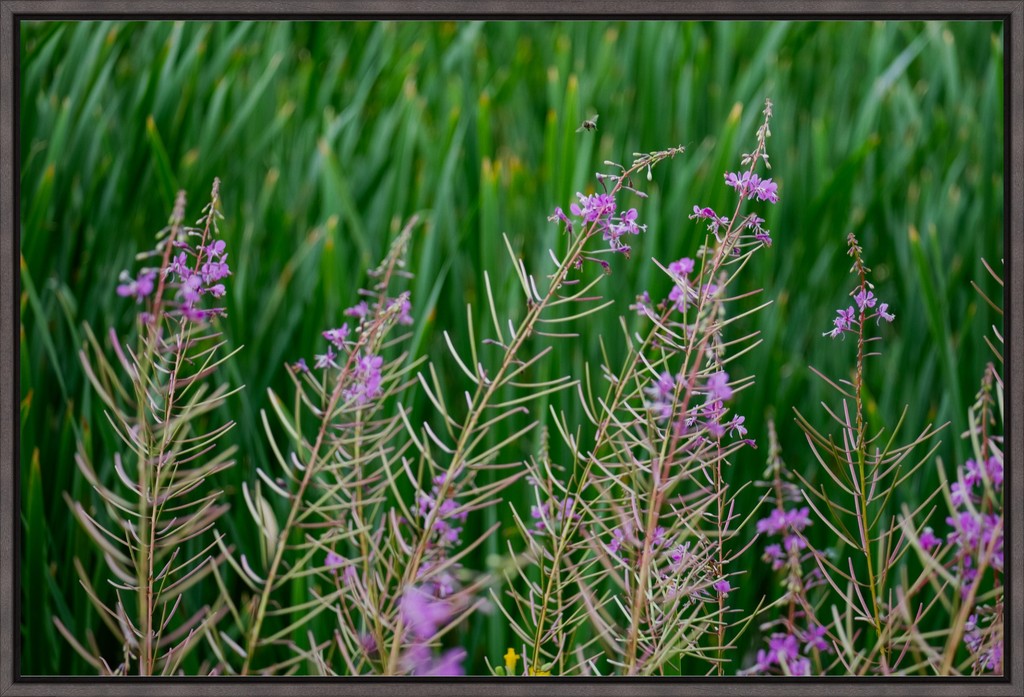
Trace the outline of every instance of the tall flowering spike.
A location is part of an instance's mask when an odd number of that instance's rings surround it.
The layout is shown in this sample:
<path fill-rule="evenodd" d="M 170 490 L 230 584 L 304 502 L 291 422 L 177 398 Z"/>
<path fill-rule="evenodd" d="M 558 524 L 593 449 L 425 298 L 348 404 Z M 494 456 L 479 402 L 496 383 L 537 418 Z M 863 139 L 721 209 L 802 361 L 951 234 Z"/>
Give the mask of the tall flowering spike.
<path fill-rule="evenodd" d="M 81 442 L 75 463 L 102 504 L 73 502 L 70 511 L 96 545 L 103 568 L 81 569 L 90 601 L 101 615 L 118 620 L 107 625 L 114 636 L 92 644 L 97 655 L 87 657 L 91 665 L 114 674 L 165 675 L 179 672 L 182 660 L 198 646 L 194 638 L 207 631 L 217 633 L 220 614 L 209 609 L 218 603 L 209 583 L 198 583 L 225 560 L 217 551 L 219 518 L 227 509 L 224 492 L 209 489 L 234 462 L 219 442 L 234 422 L 215 424 L 231 390 L 216 375 L 227 358 L 220 353 L 228 342 L 213 328 L 193 326 L 224 312 L 214 302 L 226 293 L 226 244 L 217 238 L 219 181 L 215 179 L 210 200 L 195 228 L 184 225 L 185 195 L 179 192 L 168 225 L 157 234 L 155 248 L 138 256 L 149 263 L 134 276 L 125 270 L 114 292 L 140 306 L 138 331 L 126 341 L 111 327 L 109 334 L 116 360 L 111 360 L 88 324 L 84 327 L 88 342 L 80 356 L 95 393 L 104 404 L 103 414 L 126 445 L 123 452 L 114 447 L 111 462 L 93 463 L 92 448 Z M 98 646 L 116 647 L 116 661 L 107 662 Z M 246 497 L 257 506 L 263 503 L 258 495 Z M 83 646 L 75 639 L 71 643 L 85 656 Z M 202 553 L 182 553 L 193 546 Z"/>
<path fill-rule="evenodd" d="M 945 675 L 961 670 L 960 645 L 973 639 L 965 622 L 986 571 L 998 578 L 1001 561 L 999 538 L 984 531 L 1001 529 L 1001 521 L 991 502 L 984 506 L 973 506 L 975 476 L 983 471 L 977 458 L 966 463 L 966 471 L 945 491 L 952 510 L 946 520 L 949 532 L 944 539 L 927 523 L 929 500 L 893 515 L 889 496 L 933 457 L 934 449 L 921 456 L 913 451 L 926 448 L 945 424 L 935 428 L 929 423 L 907 443 L 895 442 L 902 420 L 894 428 L 874 423 L 881 416 L 866 409 L 866 359 L 878 353 L 869 349 L 871 320 L 890 322 L 896 317 L 876 294 L 861 244 L 852 233 L 846 239 L 856 282 L 849 295 L 853 302 L 838 311 L 827 337 L 855 336 L 856 356 L 851 378 L 837 382 L 820 375 L 841 395 L 839 406 L 825 405 L 829 416 L 840 425 L 841 434 L 819 432 L 798 412 L 797 420 L 815 457 L 838 487 L 828 492 L 801 478 L 803 498 L 812 504 L 813 513 L 838 537 L 846 562 L 844 569 L 833 563 L 835 549 L 819 549 L 797 529 L 811 518 L 800 509 L 772 515 L 758 524 L 761 532 L 783 534 L 782 544 L 766 546 L 764 558 L 775 568 L 793 568 L 806 558 L 814 559 L 821 599 L 803 602 L 797 607 L 817 622 L 804 644 L 814 649 L 821 644 L 821 617 L 835 620 L 836 639 L 832 644 L 843 664 L 856 659 L 864 674 L 893 675 L 911 669 L 909 655 L 925 649 L 929 672 Z M 911 548 L 928 560 L 914 571 L 893 562 L 907 556 Z M 925 615 L 931 612 L 931 621 L 946 627 L 930 637 L 921 633 Z M 839 631 L 856 613 L 863 627 L 856 637 Z M 982 664 L 992 656 L 999 627 L 988 635 L 991 639 Z M 820 607 L 840 607 L 840 614 L 814 616 Z M 936 618 L 938 605 L 953 609 L 952 616 Z M 853 596 L 839 589 L 847 580 L 856 584 Z M 807 583 L 797 586 L 802 600 L 806 600 Z M 945 647 L 928 647 L 937 636 Z M 946 597 L 951 589 L 959 598 Z"/>
<path fill-rule="evenodd" d="M 589 424 L 560 423 L 558 430 L 574 457 L 563 479 L 547 457 L 526 463 L 538 496 L 516 521 L 526 541 L 528 565 L 510 592 L 516 600 L 507 609 L 521 630 L 527 675 L 549 673 L 557 659 L 559 674 L 589 669 L 589 657 L 574 655 L 572 640 L 580 634 L 603 636 L 610 665 L 625 675 L 653 675 L 675 670 L 670 659 L 696 645 L 711 647 L 705 655 L 721 673 L 728 669 L 731 631 L 726 622 L 741 572 L 734 564 L 743 545 L 730 542 L 740 534 L 734 495 L 728 489 L 726 471 L 734 452 L 754 442 L 727 439 L 747 435 L 746 419 L 726 406 L 737 388 L 722 368 L 726 351 L 738 344 L 723 337 L 731 276 L 724 267 L 770 243 L 762 218 L 741 209 L 730 216 L 698 204 L 690 218 L 710 232 L 704 246 L 677 257 L 664 267 L 672 288 L 659 298 L 640 288 L 629 309 L 645 317 L 646 334 L 629 335 L 631 360 L 620 368 L 600 366 L 609 391 L 584 408 Z M 567 229 L 577 242 L 586 234 L 601 235 L 609 247 L 579 255 L 580 265 L 607 251 L 624 252 L 641 226 L 634 211 L 621 204 L 635 168 L 618 175 L 603 175 L 600 183 L 616 182 L 614 213 L 608 200 L 583 196 L 568 212 L 556 210 L 551 219 Z M 755 178 L 750 194 L 737 208 L 778 196 L 770 181 Z M 765 164 L 764 129 L 754 156 L 743 167 Z M 613 589 L 615 604 L 608 612 L 592 603 L 606 597 L 605 583 Z M 558 505 L 577 501 L 571 515 L 559 517 Z M 646 171 L 646 156 L 639 155 L 633 166 Z"/>
<path fill-rule="evenodd" d="M 395 330 L 413 322 L 411 295 L 400 286 L 412 275 L 405 271 L 405 259 L 416 218 L 412 219 L 397 235 L 380 263 L 368 272 L 369 282 L 346 312 L 348 322 L 331 321 L 322 330 L 314 359 L 299 359 L 290 367 L 296 410 L 275 410 L 285 433 L 298 434 L 303 446 L 273 444 L 275 452 L 289 452 L 290 458 L 278 460 L 284 470 L 262 491 L 283 496 L 285 511 L 277 521 L 270 506 L 250 505 L 254 520 L 270 539 L 261 569 L 251 567 L 256 562 L 244 559 L 238 564 L 248 576 L 260 578 L 254 609 L 241 642 L 245 655 L 239 673 L 263 672 L 276 665 L 281 647 L 274 638 L 283 617 L 307 616 L 309 598 L 286 594 L 287 577 L 311 578 L 310 588 L 334 588 L 330 604 L 339 609 L 330 644 L 333 663 L 324 656 L 325 665 L 355 673 L 378 672 L 390 674 L 451 675 L 462 674 L 464 651 L 435 652 L 437 633 L 466 605 L 459 591 L 458 565 L 440 555 L 423 560 L 435 565 L 430 579 L 395 581 L 411 564 L 406 546 L 408 531 L 417 526 L 413 502 L 395 499 L 401 479 L 407 475 L 408 440 L 401 405 L 410 403 L 408 371 L 418 363 L 400 348 L 406 336 Z M 459 537 L 461 512 L 446 505 L 444 520 L 448 527 L 438 533 L 449 546 Z M 314 625 L 305 625 L 302 632 L 320 632 Z M 220 262 L 226 250 L 214 248 Z M 288 402 L 272 394 L 274 404 Z M 310 553 L 310 543 L 315 543 L 318 554 Z M 268 425 L 267 437 L 276 438 Z"/>

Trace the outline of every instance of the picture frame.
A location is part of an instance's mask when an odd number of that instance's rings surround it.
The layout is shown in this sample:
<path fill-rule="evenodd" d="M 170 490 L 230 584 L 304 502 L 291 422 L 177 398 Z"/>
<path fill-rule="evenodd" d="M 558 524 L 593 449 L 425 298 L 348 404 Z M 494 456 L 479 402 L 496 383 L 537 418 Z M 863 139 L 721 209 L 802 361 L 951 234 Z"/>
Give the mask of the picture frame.
<path fill-rule="evenodd" d="M 627 3 L 598 0 L 586 3 L 558 0 L 539 2 L 420 0 L 413 2 L 337 2 L 306 0 L 284 4 L 260 0 L 151 0 L 137 4 L 106 0 L 1 0 L 0 5 L 0 226 L 0 385 L 0 697 L 59 694 L 111 696 L 123 694 L 182 695 L 452 695 L 488 693 L 495 695 L 543 694 L 556 695 L 809 695 L 827 692 L 839 695 L 1020 695 L 1024 685 L 1024 507 L 1024 449 L 1014 434 L 1024 433 L 1024 219 L 1024 2 L 1014 0 L 910 0 L 895 4 L 858 0 L 739 2 L 633 0 Z M 450 678 L 359 678 L 355 679 L 234 677 L 176 678 L 25 676 L 20 669 L 22 611 L 20 585 L 22 511 L 19 492 L 24 484 L 19 447 L 19 325 L 22 289 L 20 278 L 20 168 L 23 155 L 19 138 L 19 22 L 42 19 L 92 20 L 101 18 L 120 19 L 221 21 L 229 19 L 362 20 L 387 19 L 426 21 L 452 19 L 573 21 L 578 19 L 759 20 L 873 19 L 891 21 L 926 19 L 987 20 L 1003 22 L 1005 171 L 1004 201 L 1005 255 L 1004 315 L 1006 404 L 1006 541 L 1009 559 L 1005 581 L 1008 602 L 1004 676 L 1000 678 L 872 678 L 694 677 L 626 678 L 619 677 L 527 678 L 480 676 Z"/>

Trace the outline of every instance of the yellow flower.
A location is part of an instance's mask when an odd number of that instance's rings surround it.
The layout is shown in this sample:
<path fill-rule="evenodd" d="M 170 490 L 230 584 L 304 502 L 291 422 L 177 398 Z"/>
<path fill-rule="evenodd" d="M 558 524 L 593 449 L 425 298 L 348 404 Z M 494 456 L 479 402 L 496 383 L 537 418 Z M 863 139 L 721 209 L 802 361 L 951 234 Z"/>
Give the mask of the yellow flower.
<path fill-rule="evenodd" d="M 544 671 L 546 670 L 538 670 L 532 667 L 528 669 L 529 676 L 551 676 L 550 670 Z"/>
<path fill-rule="evenodd" d="M 511 674 L 515 669 L 520 657 L 511 646 L 503 657 L 505 661 L 505 666 Z"/>

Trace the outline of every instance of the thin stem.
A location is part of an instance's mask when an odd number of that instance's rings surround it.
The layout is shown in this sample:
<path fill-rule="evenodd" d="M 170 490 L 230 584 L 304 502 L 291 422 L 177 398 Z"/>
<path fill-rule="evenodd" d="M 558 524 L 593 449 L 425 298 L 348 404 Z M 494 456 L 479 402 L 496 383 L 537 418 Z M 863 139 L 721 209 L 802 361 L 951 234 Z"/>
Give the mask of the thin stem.
<path fill-rule="evenodd" d="M 864 349 L 865 345 L 864 324 L 866 317 L 866 305 L 859 305 L 858 338 L 855 385 L 856 421 L 856 439 L 855 446 L 858 465 L 859 485 L 857 496 L 863 534 L 864 553 L 866 561 L 874 627 L 879 637 L 883 637 L 881 614 L 879 610 L 877 582 L 874 571 L 870 524 L 868 516 L 868 502 L 866 468 L 866 430 L 863 413 L 864 368 L 865 360 Z M 867 293 L 866 269 L 860 255 L 860 248 L 853 244 L 850 251 L 854 256 L 856 269 L 859 275 L 861 295 Z M 887 664 L 889 656 L 888 644 L 884 644 L 881 651 L 883 662 Z"/>
<path fill-rule="evenodd" d="M 164 407 L 162 436 L 156 454 L 148 452 L 139 464 L 141 501 L 140 520 L 140 540 L 147 540 L 140 549 L 139 586 L 142 596 L 143 614 L 141 621 L 142 644 L 139 670 L 142 675 L 152 675 L 156 668 L 153 621 L 154 609 L 159 592 L 154 590 L 154 567 L 156 552 L 156 531 L 161 511 L 160 500 L 161 470 L 166 458 L 172 431 L 170 426 L 177 385 L 176 378 L 181 368 L 185 350 L 190 345 L 192 325 L 184 319 L 180 319 L 178 336 L 175 348 L 175 362 L 167 382 L 167 394 L 164 400 Z M 172 218 L 171 230 L 166 240 L 159 276 L 157 292 L 152 304 L 152 316 L 144 346 L 144 364 L 147 370 L 152 367 L 160 338 L 159 329 L 165 321 L 162 299 L 173 243 L 177 239 L 184 213 L 185 197 L 179 192 Z M 203 246 L 207 240 L 216 212 L 220 180 L 215 178 L 211 194 L 211 200 L 202 235 Z M 152 436 L 143 406 L 150 401 L 139 394 L 140 424 L 146 424 L 147 435 Z M 196 257 L 196 272 L 200 268 L 204 251 L 201 245 Z"/>
<path fill-rule="evenodd" d="M 672 435 L 665 440 L 657 462 L 658 476 L 652 479 L 652 489 L 649 493 L 649 504 L 640 563 L 640 579 L 634 592 L 625 657 L 627 672 L 632 675 L 636 670 L 641 608 L 646 599 L 646 584 L 649 577 L 650 556 L 650 542 L 658 523 L 664 492 L 658 483 L 663 481 L 669 464 L 673 461 L 681 434 L 679 429 L 670 426 Z M 744 199 L 741 194 L 720 244 L 716 245 L 709 269 L 703 265 L 698 283 L 698 298 L 695 311 L 695 324 L 699 326 L 707 303 L 712 297 L 711 281 L 716 275 L 733 248 L 741 233 L 737 226 Z M 678 403 L 680 390 L 685 383 L 681 413 L 686 414 L 695 385 L 700 363 L 692 360 L 696 349 L 696 356 L 702 356 L 714 333 L 712 328 L 702 334 L 700 342 L 688 342 L 684 351 L 683 372 L 689 372 L 686 381 L 679 380 L 675 387 L 674 403 Z M 752 173 L 764 151 L 765 143 L 761 138 L 749 165 L 748 173 Z M 719 518 L 718 548 L 720 561 L 724 562 L 722 551 L 723 532 Z M 714 325 L 714 312 L 709 312 L 706 320 L 710 328 Z M 716 483 L 716 497 L 721 497 L 720 485 Z M 723 634 L 725 626 L 719 625 L 719 636 Z M 716 468 L 716 477 L 720 477 L 720 473 Z"/>

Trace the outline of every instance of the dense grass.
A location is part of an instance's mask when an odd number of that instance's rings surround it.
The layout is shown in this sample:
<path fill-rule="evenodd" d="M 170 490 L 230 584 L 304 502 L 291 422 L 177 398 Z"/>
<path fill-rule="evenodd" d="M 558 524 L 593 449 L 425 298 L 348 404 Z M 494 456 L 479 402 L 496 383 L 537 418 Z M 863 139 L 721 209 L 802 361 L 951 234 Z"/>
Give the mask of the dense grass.
<path fill-rule="evenodd" d="M 618 304 L 588 325 L 582 341 L 551 373 L 599 362 L 598 335 L 606 336 L 614 352 L 618 315 L 647 287 L 657 297 L 669 287 L 649 258 L 668 262 L 695 250 L 699 229 L 685 218 L 694 204 L 717 206 L 728 199 L 721 178 L 751 146 L 764 97 L 776 103 L 769 151 L 783 201 L 766 216 L 776 244 L 749 267 L 744 284 L 775 303 L 744 324 L 764 340 L 737 368 L 758 380 L 734 405 L 763 443 L 765 416 L 775 414 L 788 465 L 815 480 L 815 466 L 791 417 L 793 406 L 824 424 L 818 404 L 828 393 L 806 366 L 842 376 L 852 363 L 852 345 L 821 338 L 849 288 L 845 233 L 855 231 L 897 318 L 869 375 L 869 418 L 894 421 L 906 403 L 908 433 L 930 421 L 951 423 L 938 454 L 947 467 L 963 460 L 966 411 L 989 353 L 982 336 L 997 317 L 969 286 L 987 279 L 980 260 L 1002 259 L 1003 121 L 1002 30 L 994 23 L 235 23 L 48 23 L 23 24 L 21 36 L 21 441 L 23 536 L 23 674 L 88 672 L 52 628 L 54 614 L 79 636 L 102 627 L 75 578 L 72 559 L 99 570 L 95 553 L 68 514 L 63 494 L 90 496 L 71 459 L 77 435 L 87 440 L 98 463 L 115 446 L 80 369 L 81 325 L 127 327 L 133 307 L 113 294 L 116 277 L 167 218 L 175 190 L 185 188 L 198 211 L 214 176 L 221 176 L 225 234 L 234 268 L 225 333 L 244 348 L 229 376 L 247 388 L 228 405 L 243 458 L 224 483 L 230 497 L 269 456 L 257 419 L 269 386 L 287 389 L 283 364 L 320 348 L 319 331 L 336 323 L 401 222 L 420 212 L 412 256 L 415 348 L 448 365 L 439 329 L 466 337 L 466 302 L 479 304 L 483 269 L 489 269 L 510 315 L 518 312 L 516 283 L 505 261 L 501 232 L 539 269 L 558 233 L 545 216 L 590 186 L 602 160 L 631 161 L 633 152 L 683 144 L 689 152 L 656 172 L 640 217 L 649 227 L 629 262 L 617 263 L 606 291 Z M 475 622 L 463 638 L 478 671 L 500 657 L 510 637 L 498 613 Z M 733 595 L 746 608 L 776 589 L 768 573 L 757 572 Z M 761 477 L 764 448 L 739 458 L 729 473 L 737 483 Z M 928 467 L 892 504 L 910 503 L 936 486 L 935 467 Z M 226 532 L 244 547 L 258 543 L 241 510 Z M 483 568 L 507 547 L 504 536 L 493 536 L 474 564 Z M 575 133 L 582 118 L 600 114 L 597 133 Z M 748 634 L 741 657 L 759 644 Z"/>

